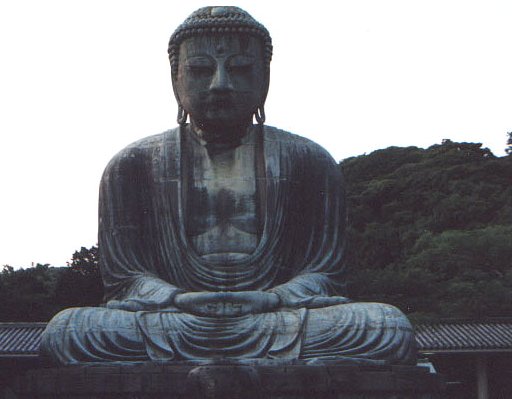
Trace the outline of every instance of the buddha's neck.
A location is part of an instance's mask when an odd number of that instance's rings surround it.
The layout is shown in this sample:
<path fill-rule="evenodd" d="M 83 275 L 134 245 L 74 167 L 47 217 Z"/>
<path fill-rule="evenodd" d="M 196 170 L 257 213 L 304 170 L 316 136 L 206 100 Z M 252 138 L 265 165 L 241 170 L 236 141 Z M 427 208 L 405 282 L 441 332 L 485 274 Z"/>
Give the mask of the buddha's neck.
<path fill-rule="evenodd" d="M 249 132 L 252 125 L 248 124 L 237 126 L 224 127 L 213 129 L 204 129 L 192 121 L 190 125 L 190 132 L 195 135 L 199 141 L 208 146 L 222 148 L 231 148 L 240 145 Z"/>

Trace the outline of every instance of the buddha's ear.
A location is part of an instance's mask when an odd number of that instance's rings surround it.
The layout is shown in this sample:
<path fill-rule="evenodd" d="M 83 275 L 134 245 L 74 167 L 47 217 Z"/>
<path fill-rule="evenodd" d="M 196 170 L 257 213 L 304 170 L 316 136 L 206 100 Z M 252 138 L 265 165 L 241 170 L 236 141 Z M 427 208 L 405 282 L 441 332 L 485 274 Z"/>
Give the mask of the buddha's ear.
<path fill-rule="evenodd" d="M 267 66 L 267 69 L 264 75 L 264 79 L 265 79 L 262 86 L 262 96 L 261 105 L 262 107 L 265 103 L 269 89 L 270 79 L 270 66 Z"/>
<path fill-rule="evenodd" d="M 180 107 L 181 103 L 178 93 L 177 85 L 178 81 L 179 65 L 179 61 L 178 57 L 170 57 L 169 62 L 170 60 L 171 74 L 171 82 L 175 99 Z M 173 52 L 174 54 L 178 53 L 179 55 L 179 46 L 173 48 Z"/>
<path fill-rule="evenodd" d="M 177 76 L 178 74 L 176 70 L 176 73 L 171 73 L 171 81 L 174 95 L 178 105 L 181 105 L 181 101 L 180 101 L 177 89 L 177 82 L 178 78 Z"/>
<path fill-rule="evenodd" d="M 187 122 L 188 116 L 188 112 L 183 108 L 179 95 L 177 87 L 178 81 L 178 74 L 176 71 L 175 75 L 173 72 L 171 75 L 172 84 L 173 90 L 178 106 L 177 118 L 177 122 L 180 126 L 184 126 Z"/>
<path fill-rule="evenodd" d="M 266 74 L 265 72 L 264 82 L 262 82 L 261 93 L 261 97 L 258 105 L 254 113 L 254 116 L 258 124 L 262 126 L 265 122 L 266 117 L 265 115 L 264 106 L 268 92 L 269 88 L 269 81 L 270 75 L 268 69 Z"/>
<path fill-rule="evenodd" d="M 176 70 L 176 73 L 171 73 L 171 81 L 174 95 L 177 102 L 178 108 L 177 119 L 177 123 L 180 125 L 185 125 L 187 121 L 188 115 L 188 113 L 183 107 L 180 100 L 177 87 L 178 79 L 178 74 Z"/>
<path fill-rule="evenodd" d="M 270 79 L 270 73 L 269 66 L 267 66 L 267 69 L 264 74 L 264 81 L 262 82 L 261 89 L 261 97 L 258 106 L 262 108 L 263 108 L 266 100 L 269 89 Z"/>

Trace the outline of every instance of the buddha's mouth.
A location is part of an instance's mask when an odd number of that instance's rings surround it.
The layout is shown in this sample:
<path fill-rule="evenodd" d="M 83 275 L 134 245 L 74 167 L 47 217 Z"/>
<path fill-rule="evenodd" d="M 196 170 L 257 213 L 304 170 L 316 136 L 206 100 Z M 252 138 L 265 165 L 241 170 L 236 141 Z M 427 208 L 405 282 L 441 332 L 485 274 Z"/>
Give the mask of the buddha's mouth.
<path fill-rule="evenodd" d="M 209 103 L 209 106 L 212 107 L 228 108 L 233 106 L 234 104 L 234 102 L 230 100 L 217 100 Z"/>
<path fill-rule="evenodd" d="M 235 102 L 232 96 L 217 96 L 213 97 L 213 96 L 209 98 L 208 99 L 206 103 L 206 104 L 208 108 L 230 108 L 234 106 Z"/>

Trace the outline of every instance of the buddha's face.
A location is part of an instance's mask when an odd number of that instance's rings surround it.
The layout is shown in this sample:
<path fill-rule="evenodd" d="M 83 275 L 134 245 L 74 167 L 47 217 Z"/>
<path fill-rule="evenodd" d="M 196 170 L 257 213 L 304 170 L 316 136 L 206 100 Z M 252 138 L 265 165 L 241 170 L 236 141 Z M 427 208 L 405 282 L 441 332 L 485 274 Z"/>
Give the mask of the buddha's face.
<path fill-rule="evenodd" d="M 267 77 L 265 73 L 261 41 L 251 36 L 217 35 L 194 37 L 184 40 L 180 46 L 178 72 L 175 84 L 175 92 L 184 109 L 188 112 L 193 123 L 205 131 L 243 126 L 252 122 L 252 116 L 258 106 L 262 104 L 268 87 Z"/>

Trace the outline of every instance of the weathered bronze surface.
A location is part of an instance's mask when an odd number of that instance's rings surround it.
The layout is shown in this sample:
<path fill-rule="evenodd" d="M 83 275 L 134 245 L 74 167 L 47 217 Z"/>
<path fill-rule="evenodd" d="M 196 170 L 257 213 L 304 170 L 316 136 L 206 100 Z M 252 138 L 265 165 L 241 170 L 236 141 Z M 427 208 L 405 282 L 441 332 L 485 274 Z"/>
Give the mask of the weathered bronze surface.
<path fill-rule="evenodd" d="M 272 359 L 374 364 L 416 364 L 413 330 L 403 313 L 390 305 L 371 303 L 353 303 L 344 297 L 344 274 L 345 210 L 342 179 L 337 164 L 323 148 L 306 139 L 264 124 L 264 104 L 268 89 L 272 44 L 266 29 L 237 7 L 205 7 L 192 14 L 171 37 L 169 51 L 175 95 L 179 105 L 178 128 L 138 141 L 119 152 L 107 166 L 100 185 L 99 242 L 107 303 L 103 308 L 67 309 L 53 318 L 42 339 L 42 354 L 54 364 L 65 365 L 84 362 L 201 360 L 208 359 Z"/>

